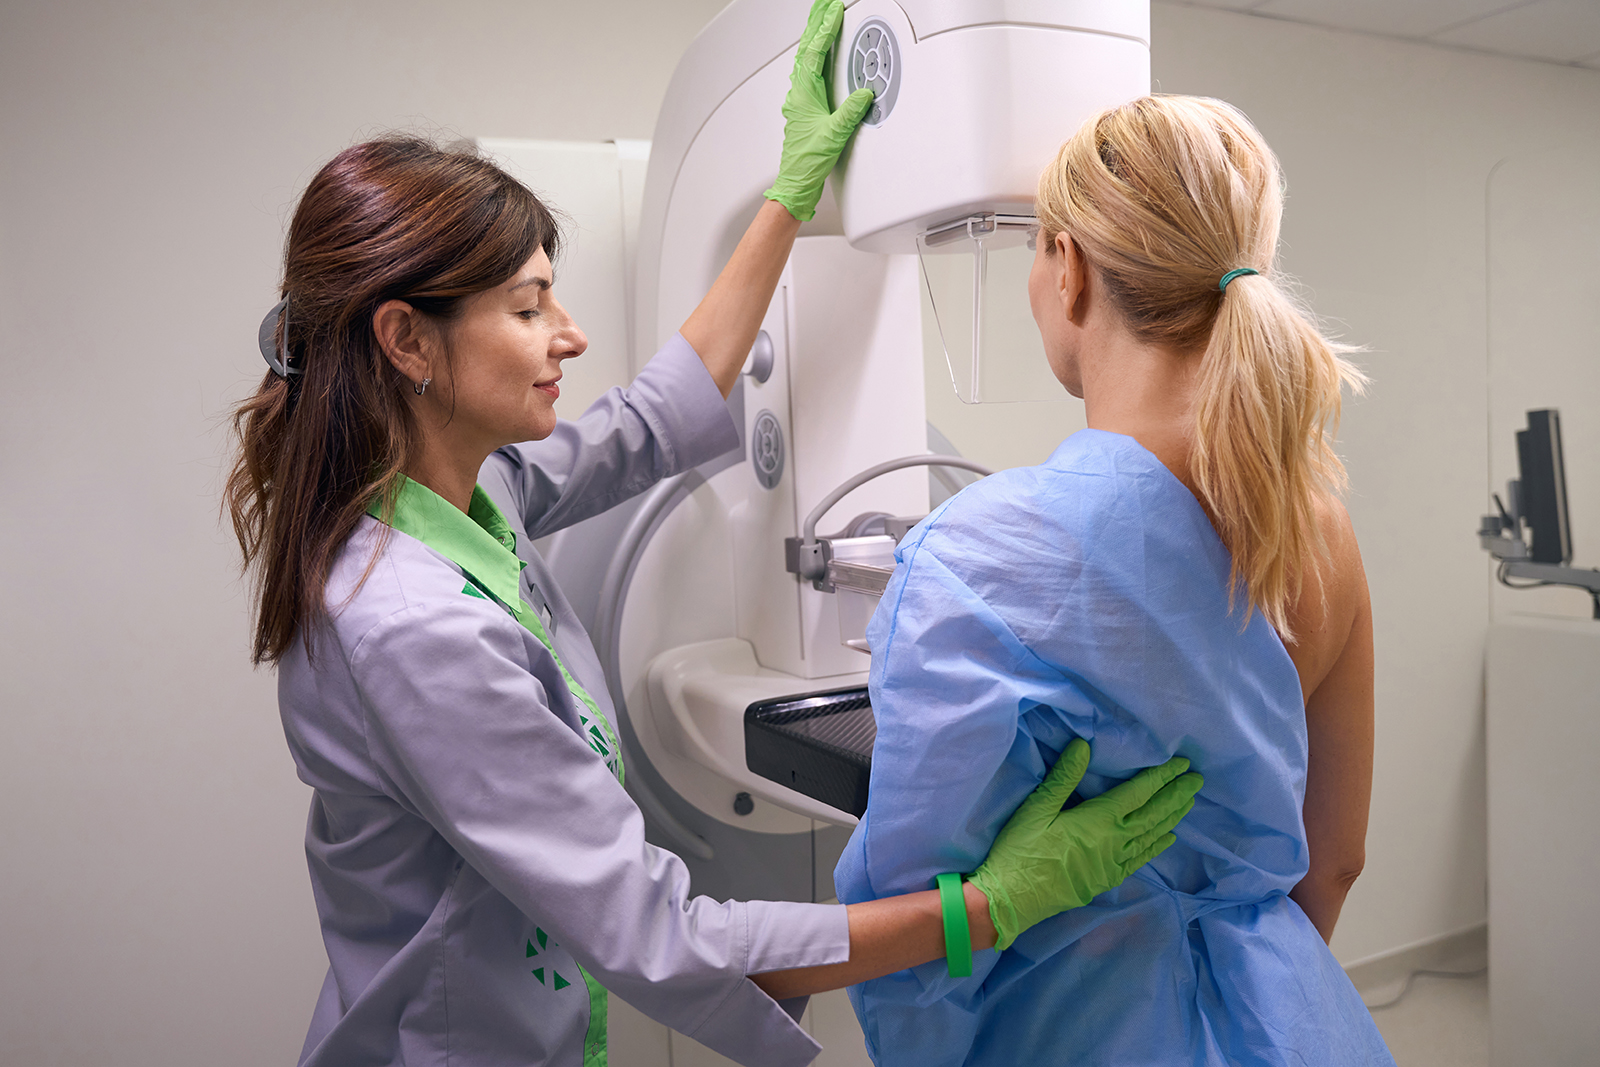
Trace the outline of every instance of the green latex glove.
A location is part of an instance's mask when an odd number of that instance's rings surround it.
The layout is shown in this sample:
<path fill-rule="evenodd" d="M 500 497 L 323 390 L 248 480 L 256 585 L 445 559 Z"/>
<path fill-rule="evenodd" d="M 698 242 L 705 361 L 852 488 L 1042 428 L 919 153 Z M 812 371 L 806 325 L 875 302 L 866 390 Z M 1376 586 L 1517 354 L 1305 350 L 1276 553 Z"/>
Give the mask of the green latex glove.
<path fill-rule="evenodd" d="M 830 109 L 823 74 L 828 52 L 837 38 L 843 17 L 842 0 L 815 0 L 810 12 L 791 77 L 791 87 L 781 110 L 786 122 L 778 176 L 773 186 L 764 193 L 766 198 L 780 202 L 800 222 L 812 219 L 826 179 L 848 140 L 872 105 L 873 93 L 865 88 L 852 93 L 836 112 Z"/>
<path fill-rule="evenodd" d="M 1116 885 L 1176 841 L 1170 832 L 1191 808 L 1204 780 L 1196 773 L 1185 773 L 1190 761 L 1178 756 L 1066 811 L 1061 809 L 1083 778 L 1090 762 L 1090 746 L 1080 738 L 1072 742 L 1043 781 L 1004 825 L 987 858 L 969 879 L 986 894 L 1000 949 L 1008 948 L 1029 926 L 1062 911 L 1085 904 Z"/>

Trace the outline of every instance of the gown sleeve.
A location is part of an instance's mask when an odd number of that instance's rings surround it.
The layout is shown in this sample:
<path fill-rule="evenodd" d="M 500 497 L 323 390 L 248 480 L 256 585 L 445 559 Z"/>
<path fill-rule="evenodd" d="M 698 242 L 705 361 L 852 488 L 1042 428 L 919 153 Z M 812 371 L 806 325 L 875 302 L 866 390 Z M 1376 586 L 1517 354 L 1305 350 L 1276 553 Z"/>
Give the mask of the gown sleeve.
<path fill-rule="evenodd" d="M 1030 651 L 995 610 L 929 545 L 941 539 L 925 530 L 909 538 L 869 630 L 873 659 L 869 685 L 877 727 L 868 806 L 835 871 L 838 897 L 848 903 L 932 888 L 939 872 L 971 872 L 982 862 L 1004 822 L 1043 777 L 1048 763 L 1068 739 L 1057 730 L 1036 738 L 1030 719 L 1062 723 L 1060 709 L 1029 717 L 1030 710 L 1062 702 L 1063 676 Z M 1002 957 L 996 950 L 975 953 L 972 977 L 954 980 L 942 959 L 850 989 L 870 1046 L 880 1049 L 917 1048 L 928 1055 L 927 1063 L 962 1063 L 974 1037 L 985 982 Z M 922 1007 L 947 999 L 957 1010 L 923 1012 Z"/>
<path fill-rule="evenodd" d="M 560 420 L 549 438 L 503 447 L 485 464 L 484 477 L 503 476 L 508 492 L 496 498 L 513 500 L 529 538 L 537 539 L 605 511 L 664 479 L 736 448 L 740 440 L 725 401 L 696 352 L 676 333 L 626 388 L 611 388 L 575 420 Z"/>
<path fill-rule="evenodd" d="M 530 670 L 538 641 L 487 601 L 461 596 L 458 602 L 413 602 L 374 624 L 349 650 L 350 668 L 360 694 L 367 751 L 388 793 L 434 827 L 458 854 L 523 913 L 540 921 L 600 983 L 651 1016 L 743 1064 L 804 1065 L 819 1048 L 790 1015 L 745 976 L 760 971 L 844 961 L 850 953 L 844 907 L 782 902 L 726 902 L 691 896 L 689 874 L 679 858 L 646 842 L 641 813 L 606 767 L 551 709 L 546 687 L 560 682 Z"/>

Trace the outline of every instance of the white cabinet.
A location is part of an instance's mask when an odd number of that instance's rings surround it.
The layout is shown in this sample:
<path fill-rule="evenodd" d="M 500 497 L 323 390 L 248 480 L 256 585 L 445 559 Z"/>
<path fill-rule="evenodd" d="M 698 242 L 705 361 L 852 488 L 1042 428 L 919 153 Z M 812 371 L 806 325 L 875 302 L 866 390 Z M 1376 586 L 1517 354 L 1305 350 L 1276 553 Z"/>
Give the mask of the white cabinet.
<path fill-rule="evenodd" d="M 1492 1063 L 1497 1067 L 1591 1065 L 1600 1057 L 1600 792 L 1600 621 L 1522 619 L 1490 627 L 1487 657 L 1487 702 L 1490 1006 Z"/>

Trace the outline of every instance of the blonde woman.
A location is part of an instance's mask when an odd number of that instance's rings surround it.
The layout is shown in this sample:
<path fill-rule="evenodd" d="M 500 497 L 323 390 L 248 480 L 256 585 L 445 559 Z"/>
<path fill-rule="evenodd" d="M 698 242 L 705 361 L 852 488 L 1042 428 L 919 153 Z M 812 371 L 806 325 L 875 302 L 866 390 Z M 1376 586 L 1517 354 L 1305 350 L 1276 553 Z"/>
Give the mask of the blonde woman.
<path fill-rule="evenodd" d="M 900 545 L 899 566 L 872 625 L 872 698 L 878 725 L 869 808 L 836 871 L 843 902 L 926 888 L 938 872 L 976 867 L 1010 811 L 1076 737 L 1094 744 L 1084 797 L 1176 754 L 1188 757 L 1208 778 L 1174 845 L 1119 886 L 980 954 L 968 979 L 935 962 L 862 984 L 851 991 L 875 1061 L 884 1064 L 1332 1065 L 1393 1063 L 1366 1010 L 1327 947 L 1347 891 L 1362 868 L 1373 748 L 1371 613 L 1357 544 L 1340 502 L 1344 471 L 1330 445 L 1344 387 L 1364 380 L 1282 289 L 1274 267 L 1284 185 L 1276 158 L 1242 113 L 1216 100 L 1148 96 L 1097 116 L 1064 145 L 1041 179 L 1031 301 L 1054 375 L 1085 403 L 1089 429 L 1068 437 L 1045 464 L 989 477 L 939 508 Z"/>

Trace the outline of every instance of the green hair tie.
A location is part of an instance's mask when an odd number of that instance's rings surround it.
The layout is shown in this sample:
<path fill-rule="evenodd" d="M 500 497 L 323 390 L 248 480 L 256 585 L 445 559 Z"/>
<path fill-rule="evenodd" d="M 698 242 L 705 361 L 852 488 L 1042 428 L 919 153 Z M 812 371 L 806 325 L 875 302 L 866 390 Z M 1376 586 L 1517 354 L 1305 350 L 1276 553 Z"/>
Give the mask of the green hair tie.
<path fill-rule="evenodd" d="M 1237 277 L 1245 275 L 1257 275 L 1261 272 L 1253 268 L 1238 268 L 1225 273 L 1221 278 L 1218 285 L 1218 289 L 1225 292 L 1226 288 L 1231 281 Z"/>

